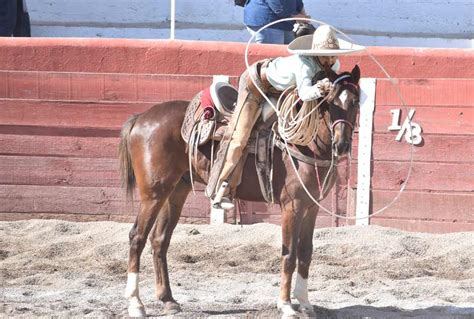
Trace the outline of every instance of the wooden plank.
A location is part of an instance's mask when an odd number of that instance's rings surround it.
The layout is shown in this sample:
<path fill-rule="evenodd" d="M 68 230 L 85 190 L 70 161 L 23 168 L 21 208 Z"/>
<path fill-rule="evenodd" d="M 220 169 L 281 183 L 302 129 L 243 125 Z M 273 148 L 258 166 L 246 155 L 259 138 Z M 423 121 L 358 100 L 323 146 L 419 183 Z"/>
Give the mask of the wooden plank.
<path fill-rule="evenodd" d="M 136 101 L 158 101 L 179 100 L 181 99 L 190 100 L 200 91 L 210 86 L 212 82 L 212 76 L 170 75 L 138 75 L 136 80 L 137 86 L 137 94 Z"/>
<path fill-rule="evenodd" d="M 181 216 L 186 217 L 201 218 L 209 220 L 210 216 L 210 203 L 209 199 L 205 196 L 203 191 L 197 191 L 195 195 L 191 192 L 188 197 L 183 208 Z"/>
<path fill-rule="evenodd" d="M 423 144 L 413 147 L 413 161 L 436 162 L 443 162 L 450 163 L 472 161 L 474 158 L 474 136 L 458 135 L 443 135 L 423 134 Z M 411 144 L 408 144 L 404 139 L 399 142 L 395 141 L 395 137 L 389 133 L 375 133 L 373 141 L 372 160 L 410 161 Z M 353 142 L 352 157 L 357 160 L 358 142 L 358 137 L 356 133 Z"/>
<path fill-rule="evenodd" d="M 279 205 L 273 205 L 265 203 L 255 202 L 244 202 L 242 212 L 242 222 L 245 224 L 250 224 L 260 222 L 267 222 L 277 224 L 281 224 L 281 213 Z M 316 227 L 333 227 L 339 225 L 345 225 L 346 223 L 344 219 L 335 218 L 327 213 L 320 209 L 318 214 Z M 330 194 L 327 198 L 320 203 L 324 207 L 330 211 L 343 216 L 346 214 L 346 198 L 341 202 L 345 203 L 338 209 L 333 207 L 334 204 Z"/>
<path fill-rule="evenodd" d="M 106 127 L 105 128 L 83 127 L 56 127 L 46 126 L 24 125 L 0 125 L 0 134 L 11 135 L 29 135 L 52 136 L 62 136 L 85 137 L 101 137 L 105 138 L 110 137 L 118 138 L 120 135 L 121 127 L 110 128 Z"/>
<path fill-rule="evenodd" d="M 0 76 L 5 77 L 7 81 L 7 90 L 8 98 L 36 99 L 39 98 L 38 79 L 38 72 L 34 71 L 28 72 L 17 72 L 1 71 Z"/>
<path fill-rule="evenodd" d="M 30 100 L 0 100 L 0 125 L 29 125 L 59 127 L 84 127 L 107 128 L 120 128 L 127 119 L 133 114 L 142 112 L 150 108 L 154 104 L 148 103 L 112 103 L 62 102 Z"/>
<path fill-rule="evenodd" d="M 69 73 L 38 72 L 38 98 L 42 100 L 71 100 L 71 77 Z"/>
<path fill-rule="evenodd" d="M 120 183 L 118 169 L 118 160 L 110 158 L 70 158 L 48 157 L 24 156 L 0 156 L 0 184 L 17 185 L 69 186 L 112 187 L 119 187 Z"/>
<path fill-rule="evenodd" d="M 119 188 L 103 187 L 75 187 L 51 186 L 12 185 L 0 185 L 0 211 L 4 213 L 52 213 L 56 214 L 109 215 L 113 214 L 117 215 L 126 215 L 131 213 L 130 208 L 125 203 L 125 199 L 123 190 Z M 139 203 L 135 203 L 135 213 Z"/>
<path fill-rule="evenodd" d="M 181 75 L 159 74 L 79 73 L 36 71 L 0 71 L 0 98 L 60 100 L 65 101 L 133 101 L 154 102 L 184 99 L 190 99 L 199 91 L 209 86 L 212 82 L 212 75 Z M 237 76 L 231 77 L 231 83 L 237 86 Z"/>
<path fill-rule="evenodd" d="M 404 191 L 398 199 L 387 209 L 370 219 L 381 218 L 414 219 L 425 220 L 430 220 L 442 222 L 474 222 L 474 193 L 453 193 L 449 192 L 441 193 Z M 381 191 L 377 190 L 372 192 L 372 202 L 371 211 L 375 212 L 389 204 L 399 192 L 391 191 Z"/>
<path fill-rule="evenodd" d="M 105 74 L 76 73 L 70 73 L 70 90 L 69 95 L 72 100 L 96 101 L 100 101 L 105 100 L 105 92 L 104 81 Z M 45 87 L 44 90 L 48 90 Z"/>
<path fill-rule="evenodd" d="M 119 138 L 63 136 L 47 136 L 0 134 L 0 155 L 46 156 L 69 157 L 108 158 L 118 159 L 118 148 Z"/>
<path fill-rule="evenodd" d="M 104 94 L 104 99 L 112 101 L 137 101 L 137 89 L 136 76 L 127 74 L 109 74 L 103 76 Z"/>
<path fill-rule="evenodd" d="M 465 134 L 474 135 L 474 107 L 470 106 L 448 107 L 438 107 L 432 106 L 414 107 L 408 106 L 408 110 L 414 108 L 415 112 L 412 122 L 419 124 L 423 130 L 423 134 Z M 392 105 L 385 105 L 377 104 L 375 113 L 374 124 L 374 132 L 389 132 L 395 138 L 399 131 L 388 131 L 388 127 L 391 125 L 392 117 L 390 110 L 400 108 Z M 405 109 L 401 108 L 400 126 L 407 116 Z"/>
<path fill-rule="evenodd" d="M 460 222 L 447 222 L 429 221 L 421 220 L 399 219 L 388 219 L 379 218 L 371 220 L 370 224 L 375 225 L 400 229 L 405 231 L 418 232 L 439 233 L 462 232 L 470 232 L 474 231 L 474 223 Z"/>
<path fill-rule="evenodd" d="M 436 105 L 441 106 L 474 106 L 474 79 L 394 79 L 398 82 L 401 94 L 407 105 L 412 106 L 432 106 Z M 377 81 L 376 100 L 376 105 L 403 105 L 397 93 L 396 88 L 388 79 L 380 79 Z"/>
<path fill-rule="evenodd" d="M 123 189 L 111 187 L 76 187 L 54 186 L 12 185 L 0 185 L 0 213 L 19 214 L 58 214 L 81 215 L 112 215 L 135 216 L 138 214 L 139 198 L 137 195 L 132 208 L 131 203 L 126 203 Z M 184 217 L 197 218 L 205 218 L 209 219 L 209 201 L 202 192 L 198 192 L 197 195 L 190 194 L 187 199 L 181 215 Z"/>
<path fill-rule="evenodd" d="M 414 162 L 412 172 L 406 188 L 407 190 L 430 191 L 467 192 L 474 192 L 474 162 L 454 164 L 448 163 L 424 163 Z M 402 183 L 406 180 L 409 167 L 409 162 L 386 161 L 387 162 L 373 161 L 372 180 L 372 190 L 399 190 Z M 356 161 L 353 162 L 351 181 L 354 188 L 357 183 L 356 170 Z"/>
<path fill-rule="evenodd" d="M 242 224 L 266 223 L 270 223 L 278 225 L 281 225 L 281 215 L 267 214 L 261 214 L 259 215 L 242 215 Z M 335 225 L 332 218 L 329 216 L 318 216 L 315 224 L 315 228 L 319 228 L 334 227 Z"/>
<path fill-rule="evenodd" d="M 72 214 L 44 213 L 32 213 L 28 212 L 20 213 L 6 213 L 0 212 L 0 221 L 16 221 L 20 220 L 41 219 L 55 219 L 76 222 L 86 222 L 103 221 L 107 221 L 112 220 L 109 215 L 94 215 Z M 131 216 L 129 219 L 134 220 Z"/>
<path fill-rule="evenodd" d="M 8 79 L 8 71 L 0 71 L 0 98 L 4 98 L 9 96 Z"/>

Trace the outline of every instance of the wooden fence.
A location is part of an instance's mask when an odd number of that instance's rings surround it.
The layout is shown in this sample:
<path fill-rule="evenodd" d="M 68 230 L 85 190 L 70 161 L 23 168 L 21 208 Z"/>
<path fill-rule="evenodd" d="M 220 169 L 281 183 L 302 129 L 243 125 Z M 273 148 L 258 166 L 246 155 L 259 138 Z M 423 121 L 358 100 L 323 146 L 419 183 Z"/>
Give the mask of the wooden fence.
<path fill-rule="evenodd" d="M 135 71 L 127 73 L 86 72 L 59 67 L 60 71 L 14 69 L 12 61 L 5 61 L 0 76 L 0 221 L 31 218 L 58 218 L 72 220 L 100 220 L 133 221 L 136 212 L 125 205 L 118 174 L 117 147 L 121 126 L 131 114 L 142 112 L 158 102 L 177 99 L 188 99 L 211 83 L 213 75 L 183 74 L 143 74 Z M 401 186 L 406 180 L 410 162 L 410 153 L 413 149 L 413 161 L 411 175 L 405 191 L 389 209 L 370 219 L 370 223 L 415 231 L 442 232 L 474 230 L 474 78 L 405 78 L 398 76 L 399 87 L 407 105 L 405 109 L 393 86 L 387 79 L 377 79 L 375 112 L 373 130 L 371 189 L 371 212 L 375 211 L 387 205 L 397 194 Z M 339 168 L 340 177 L 337 187 L 322 204 L 342 215 L 354 216 L 357 190 L 357 152 L 358 142 L 356 133 L 352 161 L 342 163 Z M 407 110 L 416 110 L 412 121 L 421 126 L 423 142 L 412 148 L 405 140 L 395 141 L 398 131 L 387 130 L 393 122 L 394 110 L 400 109 L 400 126 L 407 115 Z M 261 203 L 245 202 L 241 208 L 242 223 L 267 222 L 279 223 L 279 208 Z M 189 197 L 182 215 L 182 222 L 209 222 L 208 201 L 203 195 L 201 186 L 196 194 Z M 342 226 L 354 223 L 321 213 L 316 227 Z M 29 56 L 23 48 L 14 58 L 19 61 Z M 234 72 L 229 72 L 233 84 L 238 80 Z M 41 64 L 41 69 L 54 68 L 51 61 L 48 68 Z M 230 216 L 230 222 L 240 216 Z"/>

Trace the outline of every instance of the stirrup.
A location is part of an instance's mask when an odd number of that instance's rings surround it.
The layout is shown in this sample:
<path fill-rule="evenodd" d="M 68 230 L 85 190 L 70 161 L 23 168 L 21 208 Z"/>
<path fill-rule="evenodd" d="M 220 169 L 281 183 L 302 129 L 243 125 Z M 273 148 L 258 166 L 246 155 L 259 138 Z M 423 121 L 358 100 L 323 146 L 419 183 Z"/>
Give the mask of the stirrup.
<path fill-rule="evenodd" d="M 234 205 L 232 201 L 225 195 L 223 195 L 227 193 L 228 186 L 228 182 L 224 181 L 223 181 L 218 190 L 212 202 L 212 207 L 215 208 L 219 209 L 229 210 L 234 208 Z"/>
<path fill-rule="evenodd" d="M 220 209 L 229 210 L 233 209 L 235 206 L 233 203 L 233 201 L 226 197 L 223 197 L 219 200 L 221 201 L 213 201 L 212 203 L 212 207 L 216 209 Z"/>

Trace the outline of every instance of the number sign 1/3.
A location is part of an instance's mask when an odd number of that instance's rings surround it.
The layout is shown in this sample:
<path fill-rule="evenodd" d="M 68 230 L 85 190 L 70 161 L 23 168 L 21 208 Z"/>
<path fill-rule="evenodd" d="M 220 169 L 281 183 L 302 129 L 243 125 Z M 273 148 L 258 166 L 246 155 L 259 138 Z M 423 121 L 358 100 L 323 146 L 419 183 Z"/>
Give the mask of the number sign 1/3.
<path fill-rule="evenodd" d="M 413 119 L 415 112 L 414 108 L 410 110 L 402 125 L 400 127 L 400 123 L 401 109 L 394 109 L 389 111 L 392 115 L 392 120 L 391 124 L 388 128 L 389 131 L 399 131 L 395 139 L 396 141 L 400 141 L 404 134 L 406 142 L 410 143 L 414 145 L 419 145 L 423 140 L 422 136 L 421 138 L 422 129 L 420 125 L 411 121 Z M 410 121 L 411 123 L 411 133 L 410 130 Z"/>

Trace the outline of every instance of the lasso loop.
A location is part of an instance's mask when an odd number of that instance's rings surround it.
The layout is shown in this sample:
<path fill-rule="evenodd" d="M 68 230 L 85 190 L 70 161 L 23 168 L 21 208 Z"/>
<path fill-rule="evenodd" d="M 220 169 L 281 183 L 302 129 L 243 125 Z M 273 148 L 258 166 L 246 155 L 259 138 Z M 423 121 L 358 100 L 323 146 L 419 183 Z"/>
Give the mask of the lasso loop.
<path fill-rule="evenodd" d="M 410 162 L 405 182 L 401 184 L 400 190 L 398 192 L 391 202 L 367 217 L 348 217 L 337 214 L 329 210 L 320 204 L 311 194 L 304 184 L 293 160 L 290 161 L 299 181 L 309 197 L 317 206 L 330 215 L 334 217 L 351 220 L 366 219 L 374 216 L 382 212 L 387 209 L 395 203 L 401 195 L 405 188 L 411 175 L 413 164 L 414 145 L 411 143 L 410 154 Z M 364 50 L 373 61 L 383 72 L 395 89 L 405 110 L 408 115 L 408 108 L 401 94 L 399 87 L 396 82 L 372 54 L 365 47 Z M 265 29 L 275 24 L 285 21 L 294 21 L 294 18 L 285 18 L 270 23 L 257 30 L 250 38 L 246 46 L 244 58 L 247 70 L 251 69 L 248 59 L 248 53 L 250 45 L 253 41 L 256 35 Z M 290 110 L 286 110 L 287 114 L 282 116 L 280 111 L 272 102 L 265 93 L 261 89 L 252 76 L 252 72 L 249 72 L 250 78 L 256 88 L 278 115 L 279 127 L 281 122 L 287 121 L 286 117 L 290 114 Z M 316 23 L 320 25 L 330 25 L 322 21 L 310 18 L 298 18 L 298 20 Z M 352 43 L 356 43 L 350 37 L 335 27 L 331 26 L 335 31 L 347 39 Z M 411 119 L 408 116 L 408 130 L 410 134 L 410 138 L 413 138 Z M 290 158 L 292 158 L 287 144 L 291 143 L 282 136 L 282 138 L 285 143 L 285 149 Z M 293 122 L 303 121 L 296 116 L 292 120 Z M 282 127 L 288 127 L 287 124 L 282 124 Z M 310 116 L 311 112 L 302 117 Z"/>

